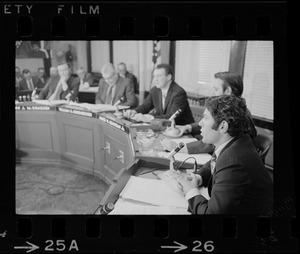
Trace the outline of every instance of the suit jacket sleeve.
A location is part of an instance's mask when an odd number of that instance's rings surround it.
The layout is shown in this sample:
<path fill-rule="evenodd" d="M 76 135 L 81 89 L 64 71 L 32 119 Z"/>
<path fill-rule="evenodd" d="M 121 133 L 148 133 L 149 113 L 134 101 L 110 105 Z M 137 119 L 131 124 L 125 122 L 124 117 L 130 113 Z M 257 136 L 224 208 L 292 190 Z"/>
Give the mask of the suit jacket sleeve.
<path fill-rule="evenodd" d="M 61 99 L 65 99 L 65 98 L 72 90 L 73 94 L 70 96 L 70 100 L 73 101 L 75 100 L 78 95 L 80 82 L 79 78 L 76 78 L 70 77 L 68 81 L 67 80 L 68 88 L 68 89 L 62 93 L 60 97 Z"/>
<path fill-rule="evenodd" d="M 153 87 L 150 91 L 149 95 L 147 97 L 144 101 L 142 105 L 139 106 L 135 109 L 137 112 L 138 113 L 146 114 L 150 112 L 154 107 L 153 101 L 152 97 L 154 92 Z"/>
<path fill-rule="evenodd" d="M 128 80 L 128 82 L 125 87 L 125 93 L 126 101 L 120 105 L 128 106 L 133 107 L 135 107 L 137 104 L 137 97 L 135 95 L 133 84 L 127 79 L 125 79 L 126 81 Z"/>
<path fill-rule="evenodd" d="M 49 80 L 45 86 L 39 94 L 38 98 L 39 100 L 43 100 L 46 99 L 47 95 L 49 92 L 49 91 L 51 84 L 52 79 L 49 79 Z"/>
<path fill-rule="evenodd" d="M 249 186 L 250 182 L 247 171 L 243 170 L 243 163 L 232 157 L 228 158 L 228 156 L 218 163 L 219 166 L 217 170 L 214 175 L 214 183 L 210 197 L 211 196 L 210 200 L 208 200 L 201 195 L 198 195 L 188 200 L 189 204 L 189 210 L 194 214 L 216 214 L 235 213 L 240 205 L 243 199 L 243 193 L 245 193 Z"/>
<path fill-rule="evenodd" d="M 91 73 L 87 73 L 86 80 L 85 82 L 88 82 L 90 87 L 93 86 L 94 82 L 94 78 L 92 74 Z"/>
<path fill-rule="evenodd" d="M 200 140 L 192 142 L 186 144 L 186 147 L 189 154 L 193 154 L 206 153 L 212 154 L 214 150 L 214 146 L 210 144 L 206 144 L 201 141 L 203 140 Z"/>
<path fill-rule="evenodd" d="M 28 90 L 27 84 L 25 79 L 24 79 L 20 81 L 19 85 L 19 89 L 20 91 L 23 90 Z"/>
<path fill-rule="evenodd" d="M 106 102 L 102 101 L 101 97 L 101 93 L 103 92 L 104 79 L 102 77 L 99 81 L 98 90 L 95 97 L 95 104 L 103 104 Z"/>

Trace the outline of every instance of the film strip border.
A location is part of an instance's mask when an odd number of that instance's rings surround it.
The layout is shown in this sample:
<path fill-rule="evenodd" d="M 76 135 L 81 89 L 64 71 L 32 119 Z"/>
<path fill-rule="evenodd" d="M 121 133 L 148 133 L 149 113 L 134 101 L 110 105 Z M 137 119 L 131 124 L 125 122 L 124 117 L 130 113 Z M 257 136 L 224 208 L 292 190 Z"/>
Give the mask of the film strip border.
<path fill-rule="evenodd" d="M 9 3 L 1 5 L 1 17 L 12 24 L 9 28 L 3 27 L 4 31 L 27 39 L 37 37 L 46 39 L 50 37 L 55 40 L 63 37 L 74 36 L 78 39 L 89 39 L 118 38 L 129 39 L 138 37 L 140 39 L 154 38 L 175 39 L 182 37 L 187 37 L 191 39 L 208 38 L 217 39 L 221 37 L 230 39 L 235 38 L 246 38 L 271 39 L 285 35 L 286 16 L 283 11 L 286 7 L 284 3 L 268 3 L 234 2 L 226 3 L 192 2 L 154 3 L 148 0 L 141 3 L 130 2 L 124 3 L 74 3 L 63 2 L 53 3 L 37 3 L 15 4 Z M 15 25 L 16 30 L 9 30 Z"/>
<path fill-rule="evenodd" d="M 297 239 L 296 218 L 275 218 L 261 217 L 257 218 L 225 216 L 226 217 L 214 216 L 204 217 L 198 216 L 182 217 L 178 221 L 178 217 L 156 216 L 145 217 L 141 216 L 116 216 L 92 217 L 78 220 L 78 216 L 65 217 L 56 215 L 48 219 L 42 216 L 32 217 L 21 216 L 17 221 L 16 228 L 17 239 L 13 242 L 15 246 L 26 241 L 28 246 L 32 245 L 39 247 L 40 251 L 62 251 L 62 247 L 67 250 L 91 252 L 96 251 L 100 253 L 110 251 L 119 252 L 128 251 L 133 253 L 138 252 L 148 252 L 152 253 L 166 251 L 176 252 L 180 251 L 187 252 L 216 252 L 220 251 L 255 252 L 294 252 Z"/>
<path fill-rule="evenodd" d="M 5 252 L 34 252 L 35 245 L 42 251 L 48 251 L 121 252 L 179 252 L 246 251 L 251 252 L 272 251 L 293 252 L 298 248 L 298 238 L 297 219 L 295 215 L 280 213 L 281 201 L 285 203 L 290 202 L 287 198 L 291 189 L 277 197 L 276 209 L 273 215 L 259 217 L 251 216 L 232 217 L 222 216 L 169 216 L 103 216 L 34 216 L 10 215 L 8 221 L 3 222 L 0 234 L 1 246 Z M 1 34 L 5 34 L 11 41 L 40 39 L 63 40 L 71 39 L 82 40 L 121 39 L 125 40 L 144 39 L 154 39 L 169 40 L 188 39 L 192 40 L 211 39 L 246 40 L 252 39 L 265 40 L 275 40 L 275 50 L 280 59 L 284 59 L 287 20 L 285 3 L 254 3 L 246 2 L 214 3 L 202 2 L 166 3 L 145 2 L 141 3 L 72 3 L 68 2 L 46 3 L 27 2 L 26 4 L 16 3 L 0 3 L 0 18 L 1 26 Z M 275 185 L 281 180 L 281 175 L 275 175 Z M 279 62 L 275 69 L 283 65 Z"/>

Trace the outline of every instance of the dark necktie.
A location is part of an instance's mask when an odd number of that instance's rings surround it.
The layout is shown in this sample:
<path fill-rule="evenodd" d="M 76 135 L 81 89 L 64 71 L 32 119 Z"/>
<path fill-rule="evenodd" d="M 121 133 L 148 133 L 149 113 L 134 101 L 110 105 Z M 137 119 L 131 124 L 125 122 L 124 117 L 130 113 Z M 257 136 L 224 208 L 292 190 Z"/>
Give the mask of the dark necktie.
<path fill-rule="evenodd" d="M 212 176 L 215 170 L 216 162 L 217 158 L 215 152 L 215 150 L 212 155 L 210 163 L 211 165 L 211 172 Z"/>
<path fill-rule="evenodd" d="M 113 86 L 109 86 L 108 88 L 106 100 L 106 104 L 111 104 L 112 100 L 112 90 Z"/>

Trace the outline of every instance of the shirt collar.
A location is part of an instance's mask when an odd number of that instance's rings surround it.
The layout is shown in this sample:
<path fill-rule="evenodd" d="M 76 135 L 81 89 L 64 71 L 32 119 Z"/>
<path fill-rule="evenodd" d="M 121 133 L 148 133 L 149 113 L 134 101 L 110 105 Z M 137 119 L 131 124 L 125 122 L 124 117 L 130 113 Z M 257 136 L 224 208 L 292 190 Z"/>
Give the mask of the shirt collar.
<path fill-rule="evenodd" d="M 219 155 L 223 149 L 233 138 L 234 137 L 231 138 L 223 143 L 218 147 L 216 148 L 214 152 L 216 156 L 217 159 Z"/>
<path fill-rule="evenodd" d="M 167 94 L 171 84 L 171 82 L 169 82 L 166 87 L 162 88 L 161 89 L 163 95 L 165 95 L 165 98 Z"/>

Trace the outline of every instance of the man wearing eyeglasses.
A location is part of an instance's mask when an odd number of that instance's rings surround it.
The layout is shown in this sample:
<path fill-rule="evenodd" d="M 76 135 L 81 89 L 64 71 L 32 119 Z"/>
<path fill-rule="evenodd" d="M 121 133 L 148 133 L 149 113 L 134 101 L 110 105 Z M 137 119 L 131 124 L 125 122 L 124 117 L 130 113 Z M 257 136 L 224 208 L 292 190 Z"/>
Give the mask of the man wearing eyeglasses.
<path fill-rule="evenodd" d="M 121 98 L 121 97 L 125 97 L 125 101 L 119 104 L 120 105 L 128 106 L 133 107 L 137 106 L 138 101 L 136 96 L 135 96 L 133 84 L 131 83 L 129 79 L 120 77 L 111 63 L 109 63 L 104 65 L 101 71 L 103 78 L 99 80 L 99 85 L 95 100 L 97 104 L 108 104 L 113 105 L 117 103 Z"/>

